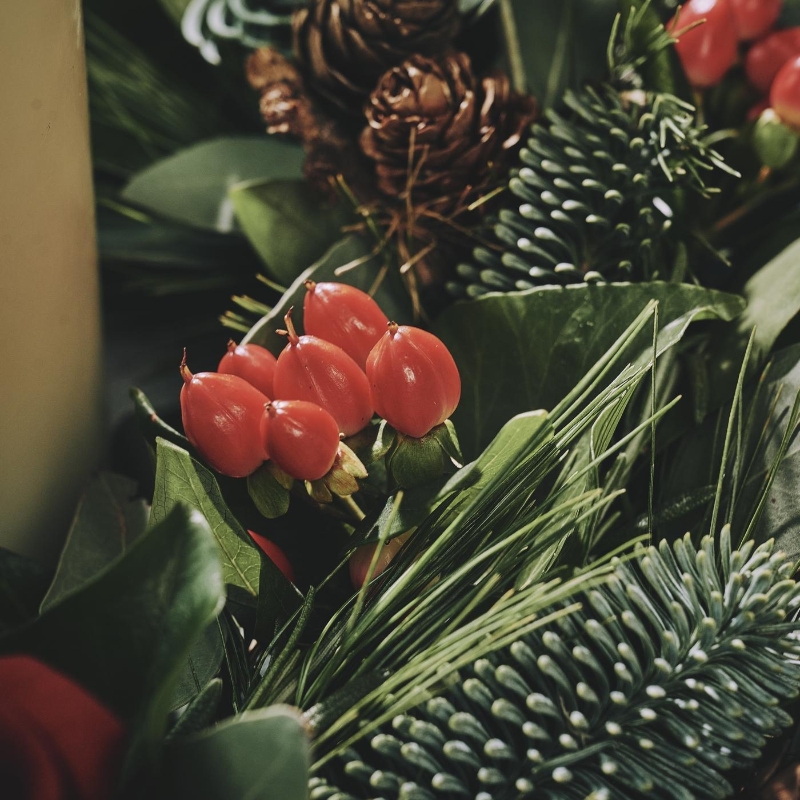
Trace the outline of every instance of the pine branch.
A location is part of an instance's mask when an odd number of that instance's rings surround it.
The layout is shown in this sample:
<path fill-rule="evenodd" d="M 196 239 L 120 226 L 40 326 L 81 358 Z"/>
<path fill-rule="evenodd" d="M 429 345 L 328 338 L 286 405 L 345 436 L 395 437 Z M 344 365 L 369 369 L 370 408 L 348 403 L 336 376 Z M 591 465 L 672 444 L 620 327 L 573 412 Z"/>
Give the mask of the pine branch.
<path fill-rule="evenodd" d="M 716 541 L 708 535 L 697 549 L 689 538 L 637 550 L 635 561 L 617 564 L 611 581 L 583 592 L 580 608 L 565 615 L 566 602 L 554 606 L 555 621 L 522 635 L 510 645 L 476 658 L 467 668 L 441 669 L 437 690 L 375 731 L 363 736 L 318 770 L 311 782 L 312 798 L 454 799 L 557 798 L 723 798 L 733 791 L 726 773 L 751 766 L 767 740 L 792 722 L 780 704 L 797 695 L 800 676 L 797 611 L 800 595 L 791 563 L 769 543 L 732 552 L 728 526 Z M 359 720 L 362 726 L 385 710 L 378 708 Z M 384 699 L 384 707 L 396 702 L 395 696 Z"/>

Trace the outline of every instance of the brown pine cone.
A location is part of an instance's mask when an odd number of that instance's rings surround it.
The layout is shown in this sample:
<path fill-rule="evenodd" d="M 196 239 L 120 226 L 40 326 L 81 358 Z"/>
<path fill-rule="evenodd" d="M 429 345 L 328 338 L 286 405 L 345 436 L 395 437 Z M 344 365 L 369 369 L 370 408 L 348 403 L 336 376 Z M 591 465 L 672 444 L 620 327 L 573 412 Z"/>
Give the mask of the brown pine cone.
<path fill-rule="evenodd" d="M 523 132 L 535 115 L 535 100 L 512 93 L 507 76 L 501 74 L 479 80 L 472 73 L 469 58 L 460 52 L 435 60 L 417 55 L 385 73 L 370 97 L 366 110 L 368 126 L 360 136 L 361 149 L 374 162 L 379 190 L 388 197 L 403 199 L 410 193 L 414 203 L 434 201 L 439 214 L 453 208 L 461 198 L 483 183 L 507 150 L 517 145 Z"/>
<path fill-rule="evenodd" d="M 364 100 L 387 69 L 400 63 L 412 53 L 437 54 L 445 50 L 456 35 L 460 19 L 457 0 L 313 0 L 312 5 L 295 13 L 294 21 L 294 39 L 295 53 L 313 88 L 338 105 L 355 113 L 359 113 Z"/>

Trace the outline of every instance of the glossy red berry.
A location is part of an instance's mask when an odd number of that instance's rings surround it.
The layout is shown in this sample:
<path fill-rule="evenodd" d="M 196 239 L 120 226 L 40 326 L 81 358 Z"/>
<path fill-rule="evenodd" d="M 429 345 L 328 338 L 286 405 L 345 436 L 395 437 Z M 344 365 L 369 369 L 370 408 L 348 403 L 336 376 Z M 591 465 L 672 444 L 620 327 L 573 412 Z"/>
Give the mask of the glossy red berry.
<path fill-rule="evenodd" d="M 208 465 L 222 474 L 232 477 L 245 477 L 253 472 L 267 459 L 260 433 L 260 425 L 265 405 L 270 401 L 265 395 L 238 376 L 204 372 L 193 375 L 186 366 L 185 355 L 180 369 L 184 382 L 180 397 L 183 426 L 187 437 Z"/>
<path fill-rule="evenodd" d="M 307 333 L 337 345 L 353 358 L 363 371 L 370 351 L 386 329 L 388 319 L 373 298 L 366 293 L 352 286 L 334 282 L 316 283 L 310 280 L 305 283 L 307 291 L 304 301 L 304 326 Z"/>
<path fill-rule="evenodd" d="M 780 14 L 783 0 L 729 0 L 737 34 L 740 41 L 748 41 L 758 38 L 771 29 Z"/>
<path fill-rule="evenodd" d="M 313 403 L 300 400 L 277 400 L 267 405 L 261 421 L 261 438 L 275 465 L 293 478 L 300 480 L 317 480 L 325 476 L 333 466 L 339 447 L 339 429 L 333 417 L 321 407 Z"/>
<path fill-rule="evenodd" d="M 366 580 L 378 544 L 368 544 L 357 548 L 349 558 L 349 571 L 352 584 L 355 589 L 360 589 Z M 385 571 L 411 534 L 407 533 L 396 537 L 387 542 L 382 549 L 372 575 L 373 580 Z"/>
<path fill-rule="evenodd" d="M 298 336 L 293 327 L 290 310 L 285 319 L 289 343 L 279 356 L 274 377 L 274 388 L 277 399 L 302 400 L 320 405 L 335 419 L 341 432 L 346 436 L 350 436 L 362 430 L 373 416 L 373 409 L 370 399 L 369 383 L 364 373 L 355 361 L 340 348 L 333 344 L 311 335 Z"/>
<path fill-rule="evenodd" d="M 449 418 L 458 405 L 461 391 L 461 380 L 455 361 L 447 348 L 438 338 L 422 329 L 390 323 L 388 329 L 372 350 L 367 362 L 367 375 L 369 379 L 373 405 L 378 414 L 397 430 L 411 437 L 419 438 Z"/>
<path fill-rule="evenodd" d="M 785 63 L 774 79 L 770 93 L 771 106 L 785 124 L 800 131 L 800 56 L 795 56 Z"/>
<path fill-rule="evenodd" d="M 218 373 L 237 375 L 245 380 L 271 399 L 274 393 L 273 382 L 274 373 L 277 360 L 273 354 L 265 348 L 254 344 L 242 344 L 238 345 L 230 339 L 227 352 L 220 361 L 218 368 Z"/>
<path fill-rule="evenodd" d="M 678 38 L 676 49 L 689 82 L 695 87 L 706 88 L 718 84 L 736 60 L 738 52 L 738 41 L 733 14 L 728 0 L 688 0 L 679 10 L 669 28 L 670 33 Z M 699 25 L 683 33 L 689 26 L 702 21 Z"/>
<path fill-rule="evenodd" d="M 290 582 L 295 583 L 295 576 L 293 568 L 288 558 L 280 547 L 266 537 L 248 529 L 248 533 L 256 544 Z"/>
<path fill-rule="evenodd" d="M 745 69 L 748 80 L 757 89 L 765 94 L 769 93 L 773 80 L 783 65 L 794 56 L 800 55 L 800 27 L 793 27 L 773 32 L 752 45 L 745 58 Z"/>

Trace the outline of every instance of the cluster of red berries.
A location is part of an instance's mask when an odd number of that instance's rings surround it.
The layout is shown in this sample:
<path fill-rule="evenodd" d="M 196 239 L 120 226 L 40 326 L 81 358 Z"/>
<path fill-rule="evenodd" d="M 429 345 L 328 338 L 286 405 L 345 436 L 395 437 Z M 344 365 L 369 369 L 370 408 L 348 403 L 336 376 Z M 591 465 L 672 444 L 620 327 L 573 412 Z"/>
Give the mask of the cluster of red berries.
<path fill-rule="evenodd" d="M 285 317 L 287 344 L 277 359 L 266 349 L 254 344 L 230 345 L 216 372 L 191 373 L 183 360 L 180 370 L 185 382 L 181 392 L 182 419 L 187 437 L 207 463 L 220 473 L 233 477 L 248 477 L 268 459 L 291 478 L 315 482 L 330 473 L 340 451 L 340 437 L 349 437 L 366 428 L 376 412 L 401 434 L 418 439 L 449 418 L 460 400 L 460 374 L 450 353 L 440 340 L 422 329 L 391 323 L 371 296 L 347 284 L 307 282 L 304 304 L 305 335 L 297 335 L 290 312 Z"/>
<path fill-rule="evenodd" d="M 697 88 L 707 88 L 718 84 L 739 58 L 741 43 L 750 43 L 744 57 L 745 72 L 750 83 L 765 97 L 756 108 L 758 112 L 770 106 L 787 125 L 800 129 L 800 27 L 772 30 L 780 13 L 783 0 L 688 0 L 679 10 L 668 29 L 678 39 L 676 48 L 689 81 Z"/>

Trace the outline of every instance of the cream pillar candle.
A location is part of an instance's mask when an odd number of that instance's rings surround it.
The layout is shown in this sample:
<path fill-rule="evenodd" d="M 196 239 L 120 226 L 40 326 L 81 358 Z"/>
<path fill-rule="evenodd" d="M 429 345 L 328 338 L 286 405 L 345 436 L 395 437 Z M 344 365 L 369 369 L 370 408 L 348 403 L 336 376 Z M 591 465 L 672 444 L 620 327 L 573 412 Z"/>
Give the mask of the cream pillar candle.
<path fill-rule="evenodd" d="M 58 552 L 83 481 L 97 458 L 101 437 L 99 304 L 89 143 L 86 80 L 80 0 L 0 0 L 0 340 L 2 347 L 0 397 L 0 546 L 44 560 L 52 560 Z"/>

